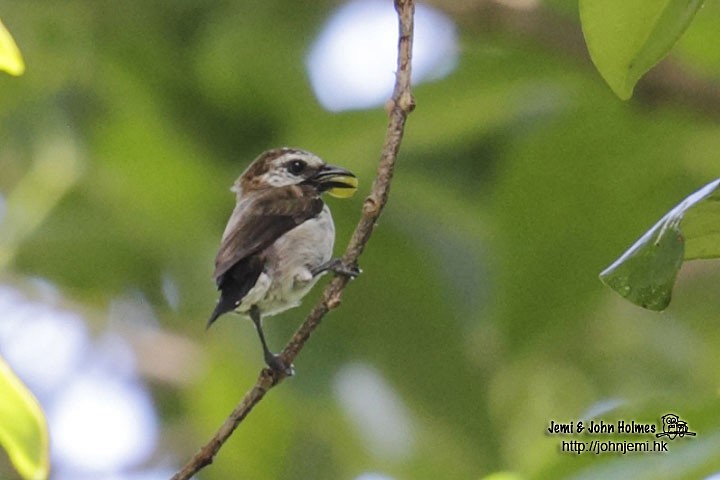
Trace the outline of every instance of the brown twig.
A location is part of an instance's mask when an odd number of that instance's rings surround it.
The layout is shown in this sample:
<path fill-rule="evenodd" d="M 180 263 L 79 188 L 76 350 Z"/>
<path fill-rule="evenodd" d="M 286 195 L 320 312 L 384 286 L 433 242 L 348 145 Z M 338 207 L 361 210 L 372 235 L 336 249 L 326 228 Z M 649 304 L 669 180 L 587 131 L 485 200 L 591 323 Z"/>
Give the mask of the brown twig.
<path fill-rule="evenodd" d="M 369 195 L 364 202 L 361 216 L 342 259 L 346 265 L 355 265 L 370 237 L 388 199 L 395 165 L 403 134 L 407 116 L 414 108 L 414 100 L 411 93 L 411 57 L 413 34 L 414 0 L 394 0 L 399 20 L 398 65 L 394 90 L 389 106 L 389 123 L 375 179 Z M 262 399 L 269 390 L 284 380 L 285 374 L 264 368 L 255 384 L 247 393 L 211 439 L 173 476 L 171 480 L 186 480 L 212 462 L 221 447 L 248 414 Z M 339 306 L 342 294 L 349 280 L 348 276 L 338 275 L 325 287 L 322 297 L 285 347 L 281 355 L 285 364 L 291 364 L 302 349 L 312 332 L 317 328 L 325 314 Z"/>

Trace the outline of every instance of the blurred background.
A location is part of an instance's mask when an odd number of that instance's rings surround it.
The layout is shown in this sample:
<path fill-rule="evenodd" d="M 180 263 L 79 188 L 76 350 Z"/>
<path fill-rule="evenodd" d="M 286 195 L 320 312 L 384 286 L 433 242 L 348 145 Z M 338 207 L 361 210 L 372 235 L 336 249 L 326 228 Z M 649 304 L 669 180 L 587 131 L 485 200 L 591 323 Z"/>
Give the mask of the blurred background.
<path fill-rule="evenodd" d="M 599 282 L 597 275 L 672 206 L 720 174 L 720 1 L 708 0 L 669 58 L 641 81 L 632 100 L 624 104 L 613 95 L 589 61 L 580 30 L 575 0 L 447 0 L 418 4 L 415 55 L 416 111 L 410 116 L 389 204 L 360 262 L 364 272 L 345 292 L 342 307 L 328 316 L 295 363 L 298 375 L 267 395 L 198 479 L 479 479 L 500 471 L 508 478 L 710 478 L 720 471 L 720 386 L 720 262 L 693 262 L 683 266 L 670 309 L 658 315 L 627 303 Z M 206 332 L 203 327 L 217 297 L 211 276 L 220 236 L 234 204 L 231 183 L 262 150 L 283 145 L 303 147 L 358 174 L 360 193 L 348 201 L 329 200 L 338 228 L 337 253 L 344 248 L 369 190 L 384 137 L 396 49 L 396 20 L 391 0 L 317 1 L 8 1 L 0 2 L 0 16 L 20 47 L 28 67 L 24 77 L 0 76 L 0 351 L 38 397 L 50 421 L 53 479 L 155 480 L 167 478 L 207 440 L 255 380 L 264 363 L 252 323 L 227 316 Z M 546 435 L 549 422 L 623 419 L 656 424 L 669 411 L 679 415 L 698 436 L 671 441 L 668 453 L 585 455 L 560 452 L 561 437 Z M 279 351 L 317 299 L 320 287 L 298 308 L 266 322 L 270 345 Z M 5 458 L 0 457 L 0 479 L 17 479 Z"/>

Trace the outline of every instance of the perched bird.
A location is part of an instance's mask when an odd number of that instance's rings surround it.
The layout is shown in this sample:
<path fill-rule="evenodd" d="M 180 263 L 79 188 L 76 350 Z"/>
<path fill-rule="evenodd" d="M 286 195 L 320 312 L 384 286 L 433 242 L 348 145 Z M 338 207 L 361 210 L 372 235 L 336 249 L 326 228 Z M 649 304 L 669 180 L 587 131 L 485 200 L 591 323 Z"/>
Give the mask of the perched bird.
<path fill-rule="evenodd" d="M 320 196 L 325 192 L 340 198 L 351 197 L 357 188 L 357 179 L 353 173 L 345 169 L 327 164 L 317 156 L 304 150 L 289 148 L 268 150 L 257 157 L 236 181 L 231 190 L 236 193 L 236 205 L 226 226 L 215 262 L 214 278 L 221 296 L 207 323 L 208 328 L 220 315 L 233 311 L 250 318 L 255 325 L 262 345 L 265 361 L 271 368 L 291 373 L 293 368 L 284 364 L 279 355 L 272 354 L 267 345 L 262 326 L 262 317 L 276 314 L 297 306 L 323 273 L 331 271 L 354 276 L 359 270 L 345 266 L 339 259 L 332 259 L 335 230 L 330 210 Z"/>

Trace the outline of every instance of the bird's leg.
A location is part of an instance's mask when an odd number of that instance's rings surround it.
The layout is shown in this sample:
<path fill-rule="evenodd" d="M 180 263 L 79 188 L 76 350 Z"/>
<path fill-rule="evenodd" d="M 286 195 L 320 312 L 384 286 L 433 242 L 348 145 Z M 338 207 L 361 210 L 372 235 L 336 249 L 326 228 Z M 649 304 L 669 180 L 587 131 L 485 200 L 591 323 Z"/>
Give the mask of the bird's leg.
<path fill-rule="evenodd" d="M 353 278 L 357 277 L 362 271 L 355 265 L 348 265 L 343 262 L 341 258 L 333 258 L 326 262 L 310 270 L 313 277 L 314 277 L 329 271 L 331 271 L 337 274 L 344 275 Z"/>
<path fill-rule="evenodd" d="M 280 355 L 274 354 L 270 351 L 267 345 L 262 327 L 260 309 L 254 304 L 250 309 L 249 314 L 255 326 L 262 345 L 265 363 L 271 368 L 276 371 L 281 372 L 288 376 L 294 375 L 294 367 L 291 365 L 286 365 Z"/>

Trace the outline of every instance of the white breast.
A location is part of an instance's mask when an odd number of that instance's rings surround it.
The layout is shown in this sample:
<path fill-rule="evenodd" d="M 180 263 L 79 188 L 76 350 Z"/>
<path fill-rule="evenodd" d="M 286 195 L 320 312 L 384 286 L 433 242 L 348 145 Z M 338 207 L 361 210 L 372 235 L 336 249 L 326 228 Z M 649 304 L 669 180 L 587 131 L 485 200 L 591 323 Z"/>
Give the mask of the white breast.
<path fill-rule="evenodd" d="M 313 277 L 311 270 L 329 261 L 332 257 L 335 234 L 334 223 L 329 209 L 326 204 L 320 214 L 286 233 L 277 240 L 267 251 L 267 263 L 256 284 L 247 294 L 236 310 L 245 314 L 253 304 L 257 305 L 264 316 L 276 314 L 298 305 L 301 300 L 318 280 L 319 276 Z"/>

